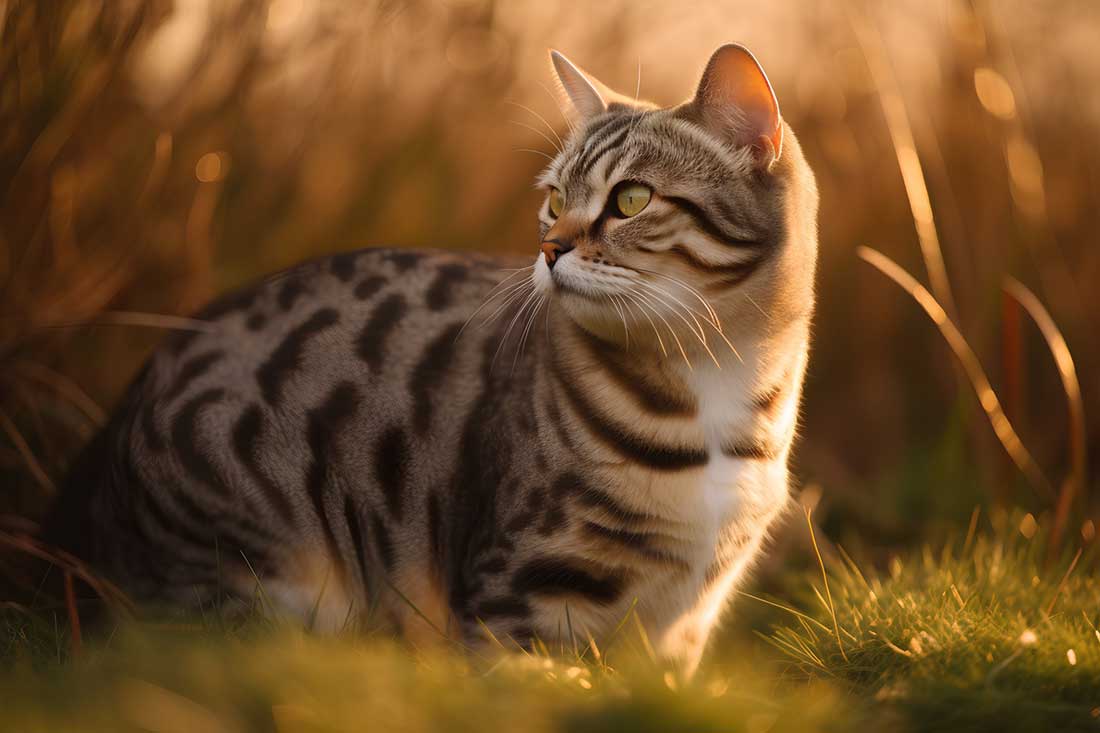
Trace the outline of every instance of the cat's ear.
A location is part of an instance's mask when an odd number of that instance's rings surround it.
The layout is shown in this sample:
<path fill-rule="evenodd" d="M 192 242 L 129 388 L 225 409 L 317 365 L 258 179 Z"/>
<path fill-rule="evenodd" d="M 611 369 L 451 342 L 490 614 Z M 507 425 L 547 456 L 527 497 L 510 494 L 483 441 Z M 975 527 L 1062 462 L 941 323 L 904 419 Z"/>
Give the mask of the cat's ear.
<path fill-rule="evenodd" d="M 777 99 L 764 71 L 754 56 L 743 45 L 727 44 L 715 51 L 705 68 L 695 96 L 688 106 L 692 117 L 715 134 L 739 147 L 752 146 L 755 158 L 759 166 L 768 169 L 781 154 L 783 135 L 782 124 Z"/>
<path fill-rule="evenodd" d="M 552 49 L 550 53 L 551 61 L 561 86 L 576 112 L 584 120 L 606 112 L 608 90 L 604 85 L 589 76 L 559 52 Z"/>

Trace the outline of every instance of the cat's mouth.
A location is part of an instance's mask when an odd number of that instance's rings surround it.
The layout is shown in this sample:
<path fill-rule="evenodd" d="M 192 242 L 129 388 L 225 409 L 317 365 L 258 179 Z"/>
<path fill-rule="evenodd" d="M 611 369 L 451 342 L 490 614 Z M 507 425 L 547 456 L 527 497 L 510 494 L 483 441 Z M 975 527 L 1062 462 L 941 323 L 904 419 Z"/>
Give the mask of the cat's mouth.
<path fill-rule="evenodd" d="M 551 280 L 554 290 L 561 294 L 580 297 L 593 302 L 606 302 L 606 294 L 602 292 L 598 292 L 590 287 L 580 286 L 564 277 L 551 275 Z"/>
<path fill-rule="evenodd" d="M 560 257 L 554 267 L 548 267 L 542 258 L 536 265 L 535 277 L 537 284 L 545 290 L 559 295 L 579 297 L 592 302 L 608 303 L 608 298 L 621 295 L 631 287 L 635 273 L 627 268 L 605 264 L 595 265 L 578 257 L 574 252 Z"/>

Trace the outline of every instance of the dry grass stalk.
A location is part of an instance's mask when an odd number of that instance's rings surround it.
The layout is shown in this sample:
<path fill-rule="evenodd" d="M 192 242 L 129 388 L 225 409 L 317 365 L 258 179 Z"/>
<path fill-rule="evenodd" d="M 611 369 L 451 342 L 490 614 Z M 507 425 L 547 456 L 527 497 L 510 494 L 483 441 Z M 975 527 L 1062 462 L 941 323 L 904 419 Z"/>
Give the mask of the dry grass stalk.
<path fill-rule="evenodd" d="M 1044 612 L 1045 617 L 1049 617 L 1053 611 L 1058 599 L 1062 593 L 1070 577 L 1077 565 L 1083 552 L 1083 548 L 1079 548 L 1057 587 L 1054 595 Z"/>
<path fill-rule="evenodd" d="M 0 530 L 0 545 L 9 547 L 17 552 L 42 560 L 60 569 L 63 573 L 79 579 L 85 583 L 105 602 L 116 612 L 129 619 L 134 617 L 134 606 L 128 597 L 114 584 L 96 574 L 82 561 L 63 550 L 51 547 L 30 536 Z"/>
<path fill-rule="evenodd" d="M 52 496 L 56 493 L 56 486 L 43 467 L 24 437 L 10 417 L 0 409 L 0 426 L 20 456 L 28 472 L 43 491 Z"/>
<path fill-rule="evenodd" d="M 958 328 L 930 292 L 906 271 L 892 260 L 879 252 L 864 246 L 858 248 L 857 253 L 865 261 L 874 266 L 905 290 L 925 311 L 937 326 L 965 371 L 982 407 L 988 418 L 998 439 L 1015 464 L 1041 496 L 1052 499 L 1055 493 L 1050 482 L 1043 473 L 1035 460 L 1023 444 L 1008 418 L 975 353 Z"/>
<path fill-rule="evenodd" d="M 940 244 L 925 176 L 902 93 L 883 48 L 882 39 L 866 17 L 857 13 L 850 5 L 846 5 L 847 15 L 876 87 L 895 155 L 903 181 L 922 254 L 936 298 L 953 317 L 957 312 Z"/>
<path fill-rule="evenodd" d="M 1072 355 L 1061 332 L 1046 309 L 1035 295 L 1025 286 L 1013 278 L 1007 278 L 1004 287 L 1006 292 L 1022 306 L 1036 323 L 1054 359 L 1068 404 L 1071 471 L 1062 485 L 1055 511 L 1055 521 L 1050 538 L 1050 552 L 1054 551 L 1059 545 L 1067 523 L 1070 510 L 1077 495 L 1084 492 L 1086 485 L 1087 455 L 1085 410 L 1080 385 Z"/>
<path fill-rule="evenodd" d="M 82 633 L 79 612 L 76 601 L 73 578 L 73 574 L 69 571 L 64 571 L 64 581 L 65 601 L 69 619 L 71 638 L 71 650 L 74 656 L 80 654 L 82 647 Z"/>
<path fill-rule="evenodd" d="M 832 621 L 837 642 L 841 655 L 845 662 L 849 661 L 842 641 L 839 624 L 824 563 L 818 544 L 812 521 L 812 509 L 806 508 L 805 515 L 815 555 L 819 563 L 828 604 L 828 608 Z"/>

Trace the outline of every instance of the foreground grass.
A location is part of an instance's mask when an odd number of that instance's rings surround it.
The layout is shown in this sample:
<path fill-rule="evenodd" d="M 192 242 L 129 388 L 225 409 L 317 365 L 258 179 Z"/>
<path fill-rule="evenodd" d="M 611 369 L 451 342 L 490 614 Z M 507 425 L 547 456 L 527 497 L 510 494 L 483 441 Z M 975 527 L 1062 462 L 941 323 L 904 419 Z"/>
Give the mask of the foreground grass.
<path fill-rule="evenodd" d="M 859 696 L 874 700 L 906 719 L 913 730 L 1100 730 L 1100 593 L 1095 546 L 1048 562 L 1045 537 L 1030 517 L 998 517 L 994 531 L 933 552 L 929 547 L 911 557 L 894 559 L 885 577 L 868 576 L 850 561 L 834 563 L 827 588 L 813 589 L 813 613 L 775 630 L 768 640 L 792 659 L 803 677 L 827 679 Z"/>
<path fill-rule="evenodd" d="M 6 611 L 0 660 L 0 730 L 298 731 L 387 730 L 657 731 L 1038 730 L 1100 730 L 1100 590 L 1093 553 L 1083 553 L 1069 574 L 1071 556 L 1045 566 L 1040 535 L 1028 540 L 1016 531 L 1017 521 L 1002 520 L 999 530 L 938 550 L 897 559 L 880 578 L 845 562 L 832 563 L 826 584 L 799 578 L 802 599 L 787 610 L 760 604 L 776 613 L 762 643 L 724 638 L 695 682 L 683 688 L 641 652 L 645 644 L 626 642 L 603 654 L 503 655 L 493 659 L 473 659 L 443 650 L 413 650 L 381 637 L 317 638 L 279 624 L 260 622 L 231 630 L 207 621 L 188 625 L 133 625 L 85 646 L 78 658 L 67 659 L 65 632 L 48 615 Z"/>
<path fill-rule="evenodd" d="M 248 636 L 200 629 L 133 629 L 112 640 L 108 648 L 87 649 L 80 659 L 61 665 L 23 660 L 0 678 L 0 730 L 299 731 L 481 731 L 495 728 L 526 731 L 669 730 L 728 731 L 843 731 L 838 722 L 846 714 L 835 689 L 816 683 L 785 688 L 774 675 L 754 675 L 745 667 L 734 676 L 714 673 L 687 689 L 673 689 L 658 668 L 637 659 L 637 671 L 626 675 L 597 663 L 513 654 L 486 665 L 442 650 L 418 654 L 387 640 L 323 639 L 288 630 L 251 631 Z"/>

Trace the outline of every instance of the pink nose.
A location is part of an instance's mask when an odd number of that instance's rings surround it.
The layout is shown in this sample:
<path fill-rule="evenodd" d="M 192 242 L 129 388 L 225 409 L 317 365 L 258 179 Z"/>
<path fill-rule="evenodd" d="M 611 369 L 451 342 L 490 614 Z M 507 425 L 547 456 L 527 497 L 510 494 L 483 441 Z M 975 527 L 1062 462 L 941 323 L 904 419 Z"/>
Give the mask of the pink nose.
<path fill-rule="evenodd" d="M 544 254 L 548 267 L 553 268 L 558 258 L 574 248 L 572 244 L 564 243 L 556 239 L 542 241 L 540 248 Z"/>

